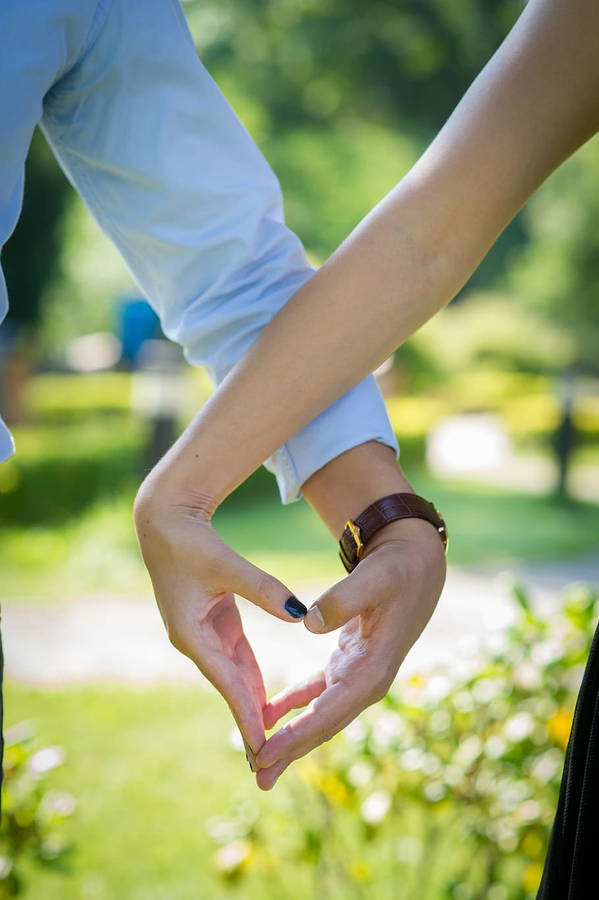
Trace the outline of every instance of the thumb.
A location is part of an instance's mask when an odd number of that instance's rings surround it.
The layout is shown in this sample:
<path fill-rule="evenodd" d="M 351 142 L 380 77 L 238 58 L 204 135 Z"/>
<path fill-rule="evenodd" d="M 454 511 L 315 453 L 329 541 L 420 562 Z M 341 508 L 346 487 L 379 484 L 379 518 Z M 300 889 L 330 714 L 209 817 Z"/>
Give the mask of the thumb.
<path fill-rule="evenodd" d="M 376 584 L 369 583 L 367 569 L 358 567 L 353 572 L 322 594 L 309 609 L 304 619 L 304 624 L 309 631 L 317 633 L 326 633 L 334 630 L 345 624 L 373 603 L 373 595 L 376 590 Z"/>
<path fill-rule="evenodd" d="M 276 617 L 288 622 L 295 622 L 303 618 L 307 612 L 307 608 L 281 581 L 249 562 L 234 551 L 229 560 L 229 577 L 227 581 L 228 589 L 250 601 Z"/>

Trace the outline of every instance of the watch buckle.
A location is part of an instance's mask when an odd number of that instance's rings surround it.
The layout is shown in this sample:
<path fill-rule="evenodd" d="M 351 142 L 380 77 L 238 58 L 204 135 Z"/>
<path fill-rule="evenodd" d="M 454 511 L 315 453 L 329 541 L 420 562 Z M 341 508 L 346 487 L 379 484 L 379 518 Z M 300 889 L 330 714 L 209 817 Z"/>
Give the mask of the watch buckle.
<path fill-rule="evenodd" d="M 356 557 L 357 561 L 361 560 L 364 549 L 364 545 L 361 538 L 360 527 L 350 520 L 346 521 L 346 527 L 349 531 L 354 541 L 356 548 Z"/>

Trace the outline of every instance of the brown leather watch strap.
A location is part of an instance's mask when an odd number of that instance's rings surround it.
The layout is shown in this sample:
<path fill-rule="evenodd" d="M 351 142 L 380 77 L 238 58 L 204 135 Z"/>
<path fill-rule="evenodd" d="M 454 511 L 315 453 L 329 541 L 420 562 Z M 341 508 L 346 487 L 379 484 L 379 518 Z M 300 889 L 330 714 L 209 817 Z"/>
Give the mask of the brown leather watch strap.
<path fill-rule="evenodd" d="M 348 572 L 352 572 L 363 556 L 366 546 L 375 533 L 387 524 L 400 519 L 414 517 L 428 521 L 437 529 L 446 551 L 448 539 L 446 526 L 443 518 L 434 505 L 418 495 L 410 493 L 396 493 L 381 498 L 370 505 L 353 520 L 348 521 L 339 542 L 339 554 L 344 566 Z"/>

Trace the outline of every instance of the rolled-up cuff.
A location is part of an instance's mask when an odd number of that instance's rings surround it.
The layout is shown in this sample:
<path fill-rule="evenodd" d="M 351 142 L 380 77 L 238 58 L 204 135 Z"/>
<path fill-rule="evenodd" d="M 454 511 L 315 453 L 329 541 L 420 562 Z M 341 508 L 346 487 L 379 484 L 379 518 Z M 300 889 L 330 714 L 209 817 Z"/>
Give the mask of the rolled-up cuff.
<path fill-rule="evenodd" d="M 370 440 L 376 440 L 392 448 L 399 458 L 399 448 L 383 399 L 373 376 L 369 376 L 349 391 L 292 437 L 264 462 L 265 467 L 275 475 L 283 504 L 288 504 L 301 498 L 301 485 L 316 471 L 346 450 Z"/>

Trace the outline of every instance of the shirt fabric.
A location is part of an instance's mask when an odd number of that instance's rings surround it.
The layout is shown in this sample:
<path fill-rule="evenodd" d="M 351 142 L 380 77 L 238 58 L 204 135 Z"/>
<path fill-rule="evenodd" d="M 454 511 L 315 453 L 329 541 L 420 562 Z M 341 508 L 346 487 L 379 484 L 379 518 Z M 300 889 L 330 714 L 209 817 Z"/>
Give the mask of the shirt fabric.
<path fill-rule="evenodd" d="M 189 363 L 205 366 L 213 382 L 218 385 L 290 296 L 314 274 L 298 238 L 285 224 L 279 184 L 267 162 L 199 60 L 179 0 L 3 0 L 0 9 L 0 84 L 11 87 L 0 91 L 0 247 L 16 225 L 22 202 L 24 163 L 34 127 L 39 124 L 66 175 L 103 231 L 117 246 L 138 285 L 159 316 L 165 335 L 180 344 Z M 379 390 L 370 375 L 287 441 L 264 464 L 275 474 L 283 504 L 299 499 L 301 484 L 316 470 L 347 449 L 374 438 L 400 452 Z M 11 435 L 0 418 L 0 462 L 15 452 Z M 0 323 L 9 307 L 4 279 L 0 270 Z M 301 368 L 302 360 L 289 360 L 289 364 Z"/>

